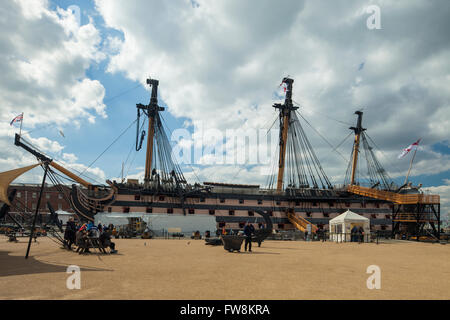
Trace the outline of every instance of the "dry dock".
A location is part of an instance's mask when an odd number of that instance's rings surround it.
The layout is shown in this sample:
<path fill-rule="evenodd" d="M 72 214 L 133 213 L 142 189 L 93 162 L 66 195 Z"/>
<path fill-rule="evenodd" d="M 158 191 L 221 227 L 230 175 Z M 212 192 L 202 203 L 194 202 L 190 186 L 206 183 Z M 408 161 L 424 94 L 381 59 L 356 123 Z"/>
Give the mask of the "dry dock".
<path fill-rule="evenodd" d="M 31 247 L 31 257 L 27 262 L 24 258 L 27 242 L 22 238 L 19 243 L 8 243 L 6 237 L 0 235 L 0 299 L 307 299 L 450 299 L 450 245 L 396 241 L 377 245 L 351 243 L 272 241 L 264 242 L 261 248 L 254 247 L 254 253 L 228 253 L 221 247 L 206 246 L 203 240 L 165 240 L 115 239 L 119 255 L 80 255 L 63 250 L 48 238 L 41 238 Z M 81 269 L 81 290 L 69 290 L 66 286 L 67 275 L 66 268 L 70 265 L 78 265 Z M 378 265 L 381 270 L 381 289 L 369 290 L 365 284 L 370 275 L 365 272 L 369 265 Z"/>

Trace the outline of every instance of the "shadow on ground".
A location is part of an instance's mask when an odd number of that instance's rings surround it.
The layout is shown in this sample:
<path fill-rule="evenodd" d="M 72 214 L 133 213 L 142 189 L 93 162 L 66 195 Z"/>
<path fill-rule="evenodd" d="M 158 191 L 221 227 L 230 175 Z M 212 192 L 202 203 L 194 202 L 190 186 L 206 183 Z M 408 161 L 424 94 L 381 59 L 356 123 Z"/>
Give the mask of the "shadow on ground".
<path fill-rule="evenodd" d="M 274 255 L 278 255 L 281 253 L 275 252 L 264 252 L 260 251 L 244 252 L 246 251 L 242 252 L 246 254 L 256 255 L 261 254 Z"/>
<path fill-rule="evenodd" d="M 12 256 L 6 251 L 0 251 L 0 277 L 12 276 L 19 275 L 38 274 L 43 273 L 57 273 L 66 272 L 68 266 L 42 262 L 37 260 L 33 256 L 26 259 L 22 256 Z M 91 267 L 84 267 L 80 266 L 83 271 L 112 271 L 106 269 Z"/>

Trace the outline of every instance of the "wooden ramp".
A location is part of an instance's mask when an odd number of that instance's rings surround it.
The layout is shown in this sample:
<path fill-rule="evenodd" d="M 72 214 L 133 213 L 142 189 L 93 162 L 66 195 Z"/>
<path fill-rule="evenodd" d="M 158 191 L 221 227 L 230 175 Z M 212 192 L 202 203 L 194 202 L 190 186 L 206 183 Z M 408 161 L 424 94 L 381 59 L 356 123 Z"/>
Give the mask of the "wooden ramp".
<path fill-rule="evenodd" d="M 318 227 L 299 215 L 291 212 L 287 212 L 287 216 L 290 222 L 299 230 L 303 232 L 307 231 L 307 225 L 310 224 L 311 224 L 311 229 L 314 234 L 318 229 Z"/>
<path fill-rule="evenodd" d="M 385 191 L 364 187 L 354 185 L 350 185 L 346 188 L 348 192 L 363 196 L 382 200 L 386 200 L 394 203 L 401 204 L 440 204 L 440 195 L 410 194 L 400 194 L 393 192 Z"/>

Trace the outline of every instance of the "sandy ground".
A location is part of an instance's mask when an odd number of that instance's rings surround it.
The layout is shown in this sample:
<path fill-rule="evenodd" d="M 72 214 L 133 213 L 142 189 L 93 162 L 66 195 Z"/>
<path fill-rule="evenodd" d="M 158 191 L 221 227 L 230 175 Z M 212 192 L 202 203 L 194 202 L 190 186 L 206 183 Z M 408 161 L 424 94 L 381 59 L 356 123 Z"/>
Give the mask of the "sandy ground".
<path fill-rule="evenodd" d="M 206 246 L 203 240 L 158 240 L 126 239 L 114 240 L 120 253 L 116 255 L 81 255 L 61 249 L 49 238 L 41 238 L 32 245 L 30 259 L 24 260 L 27 243 L 24 238 L 18 243 L 8 243 L 4 236 L 0 236 L 0 299 L 307 299 L 450 299 L 450 244 L 446 245 L 398 241 L 380 244 L 365 244 L 347 243 L 343 244 L 315 242 L 265 241 L 260 249 L 254 246 L 254 253 L 229 253 L 221 247 Z M 66 268 L 70 265 L 78 265 L 81 269 L 81 290 L 69 290 L 66 286 L 67 275 Z M 381 269 L 381 290 L 369 290 L 365 284 L 369 275 L 365 271 L 369 265 L 378 265 Z"/>

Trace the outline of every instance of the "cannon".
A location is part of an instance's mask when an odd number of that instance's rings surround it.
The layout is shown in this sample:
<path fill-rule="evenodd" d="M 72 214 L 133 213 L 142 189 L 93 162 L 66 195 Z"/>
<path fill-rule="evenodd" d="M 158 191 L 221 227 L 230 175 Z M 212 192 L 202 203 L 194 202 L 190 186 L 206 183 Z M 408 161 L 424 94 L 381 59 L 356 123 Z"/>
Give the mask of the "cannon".
<path fill-rule="evenodd" d="M 241 247 L 243 242 L 245 238 L 244 236 L 236 235 L 221 235 L 221 239 L 224 246 L 224 249 L 230 252 L 236 251 L 240 252 Z"/>
<path fill-rule="evenodd" d="M 242 243 L 245 238 L 244 236 L 236 235 L 221 235 L 220 240 L 212 238 L 211 239 L 207 239 L 206 244 L 216 245 L 220 245 L 220 241 L 224 245 L 224 249 L 231 252 L 235 251 L 239 252 L 242 245 Z M 252 238 L 252 242 L 257 242 L 259 247 L 268 236 L 272 234 L 273 226 L 271 219 L 269 214 L 261 210 L 256 210 L 254 211 L 264 218 L 266 225 L 267 226 L 263 229 L 256 230 Z"/>

